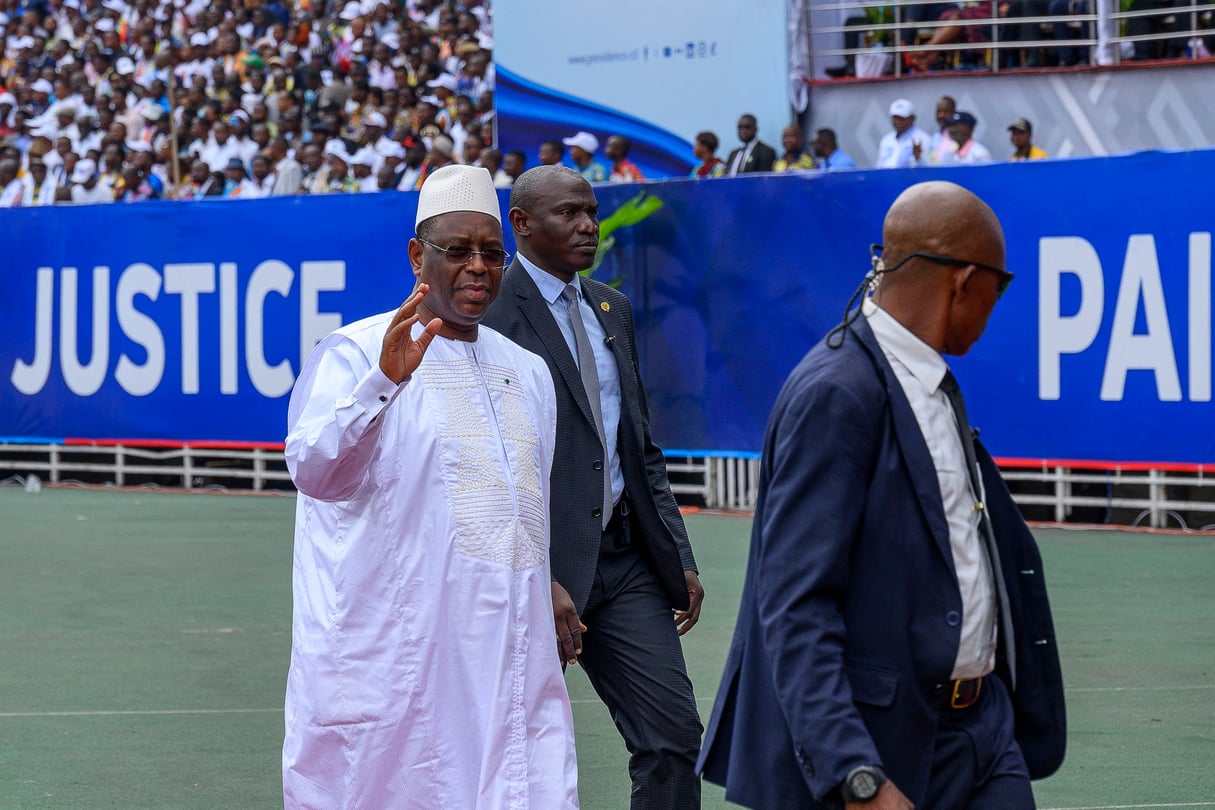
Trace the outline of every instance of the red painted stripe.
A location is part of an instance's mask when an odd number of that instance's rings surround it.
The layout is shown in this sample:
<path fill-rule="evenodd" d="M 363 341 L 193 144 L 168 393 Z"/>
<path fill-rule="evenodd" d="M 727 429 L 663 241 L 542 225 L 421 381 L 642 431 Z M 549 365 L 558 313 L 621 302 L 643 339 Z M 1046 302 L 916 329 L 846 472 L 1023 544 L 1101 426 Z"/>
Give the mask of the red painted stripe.
<path fill-rule="evenodd" d="M 1152 470 L 1170 472 L 1200 474 L 1215 473 L 1215 464 L 1167 462 L 1058 459 L 1040 459 L 1005 457 L 998 457 L 994 459 L 1001 468 L 1018 469 L 1038 469 L 1048 471 L 1052 468 L 1063 467 L 1078 470 L 1121 472 L 1140 472 Z M 107 447 L 120 445 L 134 447 L 159 448 L 174 448 L 187 447 L 201 449 L 236 450 L 260 449 L 281 452 L 284 448 L 283 442 L 264 442 L 209 440 L 126 439 L 101 439 L 67 438 L 62 441 L 67 446 L 90 446 Z"/>
<path fill-rule="evenodd" d="M 239 441 L 205 440 L 171 440 L 149 439 L 100 439 L 66 438 L 64 444 L 70 446 L 96 446 L 101 447 L 120 446 L 154 448 L 179 448 L 186 447 L 198 449 L 243 450 L 259 449 L 280 451 L 284 449 L 284 443 Z"/>
<path fill-rule="evenodd" d="M 1057 467 L 1064 467 L 1076 470 L 1086 470 L 1120 472 L 1139 472 L 1153 470 L 1168 472 L 1193 473 L 1201 474 L 1213 471 L 1210 464 L 1162 462 L 1129 462 L 1082 460 L 1051 459 L 995 458 L 996 463 L 1002 468 L 1023 469 L 1047 469 Z"/>

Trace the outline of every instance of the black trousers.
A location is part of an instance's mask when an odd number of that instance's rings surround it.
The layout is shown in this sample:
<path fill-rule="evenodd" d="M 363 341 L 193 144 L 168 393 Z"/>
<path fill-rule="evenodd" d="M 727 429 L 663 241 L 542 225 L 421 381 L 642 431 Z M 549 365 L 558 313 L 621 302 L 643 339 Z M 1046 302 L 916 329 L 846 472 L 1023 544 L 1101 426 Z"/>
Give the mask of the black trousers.
<path fill-rule="evenodd" d="M 647 560 L 631 546 L 618 547 L 606 537 L 591 592 L 581 618 L 588 630 L 583 637 L 583 651 L 579 660 L 592 685 L 609 710 L 630 754 L 631 810 L 680 810 L 700 807 L 701 785 L 694 771 L 703 731 L 669 602 Z"/>

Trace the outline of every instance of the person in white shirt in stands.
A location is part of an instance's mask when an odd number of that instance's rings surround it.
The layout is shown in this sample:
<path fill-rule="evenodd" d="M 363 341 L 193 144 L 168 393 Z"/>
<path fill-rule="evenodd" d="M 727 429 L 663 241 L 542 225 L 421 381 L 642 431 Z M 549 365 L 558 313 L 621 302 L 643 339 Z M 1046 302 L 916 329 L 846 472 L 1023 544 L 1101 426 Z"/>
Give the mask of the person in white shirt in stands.
<path fill-rule="evenodd" d="M 244 163 L 243 150 L 240 143 L 232 135 L 232 129 L 230 123 L 225 120 L 218 120 L 213 124 L 211 137 L 204 147 L 200 155 L 207 164 L 214 167 L 227 167 L 234 157 Z"/>
<path fill-rule="evenodd" d="M 876 168 L 905 168 L 917 165 L 923 160 L 927 161 L 931 136 L 915 125 L 915 107 L 909 99 L 901 98 L 891 103 L 889 110 L 893 127 L 893 131 L 886 134 L 880 141 Z"/>
<path fill-rule="evenodd" d="M 957 150 L 943 162 L 948 163 L 983 163 L 992 161 L 990 151 L 973 137 L 973 132 L 977 122 L 976 118 L 968 112 L 962 111 L 957 111 L 948 119 L 947 124 L 950 137 L 957 145 Z"/>
<path fill-rule="evenodd" d="M 25 206 L 37 206 L 50 205 L 54 202 L 57 184 L 54 178 L 48 177 L 47 165 L 41 159 L 31 159 L 28 168 L 28 173 L 24 180 L 23 196 L 20 205 Z"/>
<path fill-rule="evenodd" d="M 950 155 L 957 150 L 957 144 L 949 137 L 948 128 L 948 121 L 956 111 L 956 100 L 950 96 L 944 95 L 936 103 L 936 121 L 938 125 L 938 129 L 932 133 L 930 145 L 930 160 L 934 163 L 944 163 L 950 161 Z"/>
<path fill-rule="evenodd" d="M 322 340 L 305 363 L 290 398 L 285 457 L 298 490 L 293 578 L 292 650 L 285 705 L 286 731 L 282 760 L 285 805 L 290 808 L 514 808 L 518 810 L 570 810 L 578 806 L 573 720 L 553 630 L 548 513 L 557 416 L 554 384 L 545 361 L 479 323 L 498 293 L 505 263 L 499 202 L 488 170 L 452 164 L 429 175 L 422 186 L 408 258 L 417 282 L 400 308 L 344 326 Z"/>
<path fill-rule="evenodd" d="M 248 181 L 252 187 L 252 192 L 247 196 L 258 198 L 272 196 L 276 181 L 270 160 L 266 155 L 260 153 L 253 156 L 251 163 L 250 177 Z"/>
<path fill-rule="evenodd" d="M 378 181 L 374 173 L 376 166 L 376 157 L 374 151 L 368 147 L 364 147 L 351 156 L 350 163 L 351 174 L 357 182 L 361 192 L 373 192 L 378 190 Z"/>
<path fill-rule="evenodd" d="M 20 207 L 23 203 L 25 185 L 22 180 L 18 178 L 18 165 L 15 160 L 7 159 L 0 162 L 0 208 Z"/>
<path fill-rule="evenodd" d="M 96 162 L 86 158 L 78 161 L 71 175 L 71 202 L 76 203 L 108 203 L 113 202 L 113 190 L 111 184 L 107 181 L 103 181 L 98 174 Z"/>

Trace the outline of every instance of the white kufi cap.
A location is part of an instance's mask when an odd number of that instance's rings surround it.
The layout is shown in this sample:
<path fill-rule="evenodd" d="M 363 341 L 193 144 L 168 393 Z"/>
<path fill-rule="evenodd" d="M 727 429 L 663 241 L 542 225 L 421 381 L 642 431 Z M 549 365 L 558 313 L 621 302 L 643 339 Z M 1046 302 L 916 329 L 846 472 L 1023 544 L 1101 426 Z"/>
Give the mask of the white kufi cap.
<path fill-rule="evenodd" d="M 454 212 L 475 212 L 490 215 L 501 224 L 500 206 L 492 176 L 486 168 L 456 164 L 440 168 L 426 178 L 420 191 L 415 227 L 424 221 L 438 215 Z"/>

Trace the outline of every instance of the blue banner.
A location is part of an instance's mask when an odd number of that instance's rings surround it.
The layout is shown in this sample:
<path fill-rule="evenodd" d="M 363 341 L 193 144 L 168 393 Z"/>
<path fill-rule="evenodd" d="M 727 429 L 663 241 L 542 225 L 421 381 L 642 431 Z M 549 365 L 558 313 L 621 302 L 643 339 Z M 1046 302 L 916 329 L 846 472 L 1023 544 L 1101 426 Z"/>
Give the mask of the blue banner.
<path fill-rule="evenodd" d="M 775 395 L 797 360 L 835 323 L 868 265 L 868 244 L 879 241 L 883 212 L 904 187 L 927 178 L 960 182 L 988 201 L 1005 225 L 1009 269 L 1018 276 L 997 307 L 983 338 L 965 358 L 948 358 L 966 391 L 972 420 L 995 455 L 1004 457 L 1195 463 L 1215 462 L 1215 433 L 1207 428 L 1212 409 L 1211 225 L 1200 195 L 1215 179 L 1215 151 L 953 168 L 779 175 L 596 188 L 605 221 L 641 191 L 662 205 L 637 224 L 620 227 L 596 278 L 618 282 L 635 303 L 639 343 L 657 439 L 666 447 L 702 451 L 756 451 Z M 314 342 L 338 325 L 396 306 L 413 285 L 405 253 L 417 196 L 395 193 L 231 202 L 166 203 L 17 210 L 0 213 L 0 239 L 8 247 L 0 280 L 0 436 L 281 442 L 289 387 Z"/>

